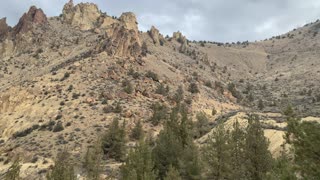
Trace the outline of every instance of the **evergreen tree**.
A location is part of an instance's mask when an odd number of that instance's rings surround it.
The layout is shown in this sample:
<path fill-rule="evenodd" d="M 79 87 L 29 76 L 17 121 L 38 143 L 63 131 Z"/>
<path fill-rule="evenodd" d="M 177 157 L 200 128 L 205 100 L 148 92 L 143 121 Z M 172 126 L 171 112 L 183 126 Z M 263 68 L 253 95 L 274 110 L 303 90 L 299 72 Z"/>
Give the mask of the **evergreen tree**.
<path fill-rule="evenodd" d="M 93 180 L 99 180 L 100 173 L 102 172 L 102 168 L 101 167 L 102 163 L 103 153 L 102 145 L 100 140 L 98 140 L 94 145 L 93 147 L 88 147 L 85 157 L 84 167 L 86 170 L 88 179 Z"/>
<path fill-rule="evenodd" d="M 140 119 L 135 125 L 135 126 L 132 130 L 131 134 L 131 138 L 135 140 L 139 140 L 143 139 L 144 135 L 143 129 Z"/>
<path fill-rule="evenodd" d="M 245 149 L 244 147 L 245 155 L 245 160 L 246 173 L 247 179 L 258 180 L 260 180 L 264 178 L 266 174 L 271 168 L 273 161 L 271 154 L 268 149 L 269 144 L 268 140 L 264 137 L 264 132 L 261 126 L 257 115 L 249 115 L 247 128 L 245 140 Z"/>
<path fill-rule="evenodd" d="M 55 160 L 55 164 L 52 170 L 48 172 L 47 177 L 48 180 L 76 180 L 76 175 L 75 177 L 73 165 L 70 159 L 70 155 L 66 150 L 62 150 L 64 151 L 58 153 L 57 156 L 57 158 Z"/>
<path fill-rule="evenodd" d="M 21 166 L 20 163 L 20 159 L 18 158 L 16 158 L 12 165 L 9 168 L 4 177 L 5 180 L 16 180 L 20 179 L 19 176 Z"/>
<path fill-rule="evenodd" d="M 163 120 L 167 119 L 168 108 L 164 105 L 163 105 L 158 102 L 157 102 L 153 104 L 151 108 L 152 108 L 153 112 L 153 114 L 151 118 L 150 119 L 151 123 L 155 126 L 160 124 L 159 123 Z"/>
<path fill-rule="evenodd" d="M 198 157 L 198 148 L 194 144 L 192 136 L 192 129 L 193 129 L 191 121 L 187 116 L 186 107 L 182 104 L 172 109 L 169 120 L 165 124 L 164 129 L 160 132 L 159 136 L 156 142 L 156 145 L 153 151 L 155 167 L 158 171 L 158 178 L 163 179 L 166 175 L 168 171 L 170 166 L 172 166 L 179 171 L 180 174 L 183 179 L 201 179 L 201 172 L 200 163 Z"/>
<path fill-rule="evenodd" d="M 181 86 L 179 86 L 174 96 L 174 98 L 175 102 L 179 104 L 184 98 L 184 94 L 183 87 Z"/>
<path fill-rule="evenodd" d="M 320 138 L 319 140 L 320 134 L 320 124 L 317 122 L 301 122 L 300 119 L 293 117 L 288 117 L 288 132 L 286 136 L 288 141 L 286 141 L 292 145 L 292 149 L 294 156 L 294 161 L 297 168 L 297 173 L 301 175 L 305 179 L 320 179 L 320 171 L 319 167 L 320 161 Z"/>
<path fill-rule="evenodd" d="M 295 171 L 294 166 L 288 156 L 283 145 L 283 149 L 281 153 L 280 157 L 277 158 L 273 164 L 273 166 L 271 172 L 268 174 L 267 175 L 266 179 L 271 180 L 277 179 L 284 180 L 297 180 L 297 178 L 295 174 Z"/>
<path fill-rule="evenodd" d="M 168 170 L 170 165 L 176 168 L 177 170 L 179 167 L 179 158 L 181 157 L 181 153 L 183 150 L 183 148 L 176 135 L 172 130 L 165 127 L 160 133 L 158 138 L 156 141 L 156 145 L 154 149 L 153 148 L 153 153 L 155 165 L 155 169 L 159 170 L 158 171 L 158 176 L 160 179 L 164 178 L 167 173 Z"/>
<path fill-rule="evenodd" d="M 209 122 L 207 115 L 203 112 L 199 112 L 199 114 L 198 112 L 196 116 L 197 122 L 195 124 L 196 131 L 195 133 L 195 137 L 198 138 L 202 137 L 204 135 L 210 131 Z"/>
<path fill-rule="evenodd" d="M 151 156 L 151 150 L 149 146 L 145 143 L 142 140 L 134 150 L 130 151 L 130 152 L 126 160 L 124 165 L 122 165 L 120 169 L 121 177 L 124 180 L 131 180 L 133 179 L 138 180 L 155 180 L 156 178 L 156 174 L 153 169 L 154 165 L 154 163 Z"/>
<path fill-rule="evenodd" d="M 229 179 L 229 177 L 231 170 L 230 163 L 231 165 L 230 156 L 230 147 L 228 143 L 229 136 L 225 129 L 224 128 L 223 124 L 221 124 L 217 126 L 217 127 L 209 138 L 208 140 L 208 144 L 204 147 L 203 151 L 204 155 L 204 160 L 206 161 L 208 169 L 207 175 L 207 179 Z"/>
<path fill-rule="evenodd" d="M 229 145 L 230 143 L 230 149 L 231 163 L 230 165 L 232 170 L 230 174 L 230 179 L 245 179 L 244 175 L 245 173 L 245 167 L 243 163 L 245 160 L 244 148 L 245 144 L 245 132 L 242 130 L 238 121 L 236 121 L 233 125 L 233 130 L 230 134 Z"/>
<path fill-rule="evenodd" d="M 173 166 L 169 166 L 169 168 L 165 178 L 163 179 L 166 180 L 182 180 L 181 175 L 180 177 L 179 171 L 176 170 Z"/>
<path fill-rule="evenodd" d="M 106 153 L 108 157 L 113 158 L 118 161 L 122 161 L 125 159 L 126 149 L 126 139 L 125 124 L 125 120 L 123 123 L 122 127 L 120 127 L 118 119 L 114 119 L 108 131 L 104 136 L 102 140 L 102 144 L 104 152 L 105 155 Z"/>
<path fill-rule="evenodd" d="M 264 109 L 264 105 L 262 100 L 260 99 L 258 103 L 258 106 L 259 110 L 263 110 Z"/>

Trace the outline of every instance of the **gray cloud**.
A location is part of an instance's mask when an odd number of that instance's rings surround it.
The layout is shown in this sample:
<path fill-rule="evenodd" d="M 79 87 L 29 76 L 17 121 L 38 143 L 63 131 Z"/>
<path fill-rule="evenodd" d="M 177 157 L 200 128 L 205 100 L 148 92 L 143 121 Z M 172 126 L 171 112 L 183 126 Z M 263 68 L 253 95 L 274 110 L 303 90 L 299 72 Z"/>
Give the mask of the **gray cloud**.
<path fill-rule="evenodd" d="M 221 0 L 161 0 L 157 1 L 145 0 L 87 0 L 98 4 L 100 9 L 108 14 L 119 16 L 122 12 L 131 11 L 137 15 L 140 29 L 144 31 L 148 30 L 154 24 L 162 33 L 171 35 L 175 31 L 179 30 L 185 34 L 189 39 L 195 40 L 230 41 L 240 41 L 251 40 L 249 41 L 259 40 L 284 33 L 292 29 L 309 22 L 314 21 L 320 17 L 320 0 L 310 0 L 306 1 L 300 0 Z M 60 14 L 64 4 L 68 0 L 30 0 L 26 1 L 16 0 L 11 0 L 1 3 L 0 12 L 0 17 L 7 17 L 10 24 L 12 25 L 16 24 L 19 18 L 32 4 L 43 9 L 48 16 L 56 16 Z M 74 0 L 76 4 L 82 0 Z"/>

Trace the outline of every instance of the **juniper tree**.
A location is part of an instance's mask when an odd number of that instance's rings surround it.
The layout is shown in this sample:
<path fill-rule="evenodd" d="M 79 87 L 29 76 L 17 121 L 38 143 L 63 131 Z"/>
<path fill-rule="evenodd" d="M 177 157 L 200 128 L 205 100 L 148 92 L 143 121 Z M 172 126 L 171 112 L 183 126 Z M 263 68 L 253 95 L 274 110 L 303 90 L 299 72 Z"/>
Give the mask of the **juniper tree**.
<path fill-rule="evenodd" d="M 70 154 L 65 150 L 62 150 L 64 151 L 58 153 L 54 163 L 55 164 L 51 171 L 48 172 L 47 177 L 48 180 L 76 180 L 76 177 L 74 173 L 74 169 L 73 164 L 70 158 Z"/>
<path fill-rule="evenodd" d="M 224 127 L 222 123 L 216 127 L 216 128 L 213 132 L 213 133 L 208 139 L 207 145 L 204 147 L 203 151 L 204 155 L 204 159 L 208 168 L 207 173 L 207 179 L 229 179 L 229 177 L 231 170 L 230 147 L 228 143 L 229 137 L 229 136 Z"/>
<path fill-rule="evenodd" d="M 179 104 L 184 98 L 184 94 L 183 87 L 181 86 L 179 86 L 174 96 L 174 98 L 175 102 Z"/>
<path fill-rule="evenodd" d="M 118 161 L 123 161 L 125 157 L 126 151 L 126 136 L 125 125 L 125 121 L 124 121 L 122 126 L 119 125 L 119 121 L 116 117 L 111 124 L 107 133 L 103 136 L 102 141 L 102 143 L 104 154 L 107 154 L 108 157 L 113 158 Z"/>
<path fill-rule="evenodd" d="M 260 180 L 264 178 L 267 172 L 269 172 L 272 166 L 273 160 L 270 152 L 268 149 L 269 145 L 269 141 L 265 138 L 263 129 L 262 128 L 257 115 L 249 115 L 248 121 L 248 125 L 246 130 L 245 143 L 244 151 L 245 153 L 245 157 L 246 177 L 247 179 Z"/>
<path fill-rule="evenodd" d="M 143 129 L 140 119 L 135 125 L 135 126 L 132 130 L 131 134 L 131 138 L 135 140 L 139 140 L 143 139 L 144 135 Z"/>
<path fill-rule="evenodd" d="M 149 146 L 145 143 L 142 141 L 140 141 L 139 145 L 133 150 L 130 151 L 128 157 L 127 157 L 125 162 L 120 168 L 121 179 L 126 180 L 155 180 L 156 178 L 156 173 L 153 169 L 154 165 L 154 163 L 151 156 L 151 150 Z"/>
<path fill-rule="evenodd" d="M 200 112 L 196 114 L 196 118 L 197 120 L 195 124 L 195 130 L 196 128 L 195 137 L 197 137 L 197 138 L 201 137 L 210 131 L 209 122 L 207 115 L 204 112 Z"/>
<path fill-rule="evenodd" d="M 233 179 L 245 179 L 244 175 L 245 173 L 245 168 L 243 163 L 245 160 L 244 148 L 245 144 L 245 133 L 243 129 L 241 129 L 239 122 L 236 120 L 233 125 L 233 129 L 230 133 L 229 143 L 230 147 L 230 157 L 231 159 L 230 166 L 232 170 L 230 173 L 230 178 Z"/>
<path fill-rule="evenodd" d="M 9 168 L 4 177 L 5 180 L 16 180 L 20 179 L 19 176 L 21 167 L 20 163 L 20 159 L 18 158 L 16 158 L 13 163 Z"/>
<path fill-rule="evenodd" d="M 103 152 L 101 140 L 97 140 L 97 141 L 92 147 L 88 147 L 87 150 L 85 157 L 84 167 L 86 170 L 88 179 L 95 180 L 99 180 L 100 173 L 102 172 L 102 164 Z"/>
<path fill-rule="evenodd" d="M 319 168 L 320 160 L 320 138 L 319 140 L 320 134 L 320 124 L 317 122 L 303 122 L 299 119 L 295 117 L 288 117 L 288 131 L 286 136 L 287 138 L 287 142 L 292 145 L 292 150 L 294 154 L 294 162 L 297 168 L 297 173 L 301 175 L 305 179 L 320 179 L 320 172 Z"/>
<path fill-rule="evenodd" d="M 164 179 L 165 180 L 182 180 L 181 175 L 180 177 L 179 171 L 174 168 L 173 166 L 169 166 L 168 172 L 167 173 Z"/>
<path fill-rule="evenodd" d="M 154 159 L 155 163 L 155 167 L 158 171 L 158 178 L 163 179 L 166 175 L 168 171 L 170 166 L 171 166 L 178 170 L 180 174 L 183 179 L 201 179 L 201 171 L 200 164 L 198 156 L 198 148 L 194 144 L 192 136 L 192 129 L 193 129 L 191 121 L 188 117 L 186 111 L 185 107 L 182 105 L 177 107 L 173 108 L 169 118 L 165 124 L 163 129 L 160 133 L 158 138 L 156 141 L 156 145 L 153 150 Z"/>

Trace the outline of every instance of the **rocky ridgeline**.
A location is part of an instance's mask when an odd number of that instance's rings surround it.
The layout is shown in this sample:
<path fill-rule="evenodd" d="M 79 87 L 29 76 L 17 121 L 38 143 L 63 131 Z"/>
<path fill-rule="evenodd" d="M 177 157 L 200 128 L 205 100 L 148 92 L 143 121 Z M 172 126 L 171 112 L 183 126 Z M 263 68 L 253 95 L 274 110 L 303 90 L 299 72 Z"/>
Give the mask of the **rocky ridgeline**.
<path fill-rule="evenodd" d="M 104 32 L 103 40 L 98 44 L 96 49 L 100 51 L 106 51 L 110 56 L 127 57 L 134 58 L 138 57 L 141 53 L 141 43 L 139 38 L 139 34 L 136 17 L 133 13 L 129 12 L 123 13 L 118 19 L 113 17 L 108 16 L 100 12 L 96 4 L 88 3 L 81 3 L 74 6 L 73 1 L 71 1 L 65 5 L 63 10 L 62 21 L 70 25 L 83 31 L 92 30 L 98 33 Z"/>
<path fill-rule="evenodd" d="M 33 35 L 33 31 L 38 27 L 44 27 L 48 25 L 48 21 L 46 16 L 42 10 L 32 6 L 27 13 L 24 14 L 20 19 L 17 25 L 13 28 L 9 27 L 6 23 L 6 18 L 0 19 L 0 57 L 4 58 L 9 57 L 16 53 L 23 51 L 25 51 L 27 47 L 34 45 L 35 39 L 40 38 Z"/>
<path fill-rule="evenodd" d="M 24 14 L 20 19 L 18 23 L 13 29 L 13 35 L 16 35 L 20 33 L 26 33 L 32 29 L 33 27 L 33 25 L 44 25 L 48 23 L 47 18 L 43 11 L 42 10 L 37 8 L 34 6 L 32 6 L 27 13 Z"/>

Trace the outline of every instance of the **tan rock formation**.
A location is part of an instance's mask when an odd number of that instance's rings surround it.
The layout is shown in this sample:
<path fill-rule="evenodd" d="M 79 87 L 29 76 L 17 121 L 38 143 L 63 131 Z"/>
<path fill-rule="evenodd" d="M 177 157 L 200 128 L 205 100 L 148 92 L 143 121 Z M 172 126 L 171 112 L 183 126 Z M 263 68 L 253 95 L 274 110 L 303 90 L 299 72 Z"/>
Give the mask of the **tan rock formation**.
<path fill-rule="evenodd" d="M 14 42 L 12 40 L 4 39 L 6 40 L 2 40 L 4 41 L 0 43 L 0 57 L 8 57 L 14 52 L 15 48 Z"/>
<path fill-rule="evenodd" d="M 119 21 L 123 23 L 128 30 L 133 30 L 137 32 L 138 32 L 138 28 L 137 24 L 138 25 L 136 17 L 134 13 L 130 12 L 125 12 L 127 13 L 124 13 L 120 16 Z"/>
<path fill-rule="evenodd" d="M 159 45 L 159 44 L 163 44 L 165 40 L 163 36 L 160 34 L 158 29 L 157 29 L 153 26 L 152 26 L 149 32 L 149 35 L 152 39 L 154 43 L 154 44 Z"/>
<path fill-rule="evenodd" d="M 74 5 L 72 0 L 68 2 L 70 3 L 65 4 L 65 5 L 63 9 L 63 13 L 62 18 L 63 16 L 63 22 L 79 28 L 81 30 L 89 30 L 95 28 L 96 22 L 97 24 L 98 19 L 101 15 L 99 10 L 96 4 L 90 3 L 81 3 L 75 6 Z"/>
<path fill-rule="evenodd" d="M 2 18 L 1 20 L 0 18 L 0 41 L 2 41 L 7 35 L 10 29 L 11 28 L 7 25 L 6 20 L 6 18 Z"/>
<path fill-rule="evenodd" d="M 100 17 L 99 21 L 100 23 L 100 28 L 101 28 L 105 29 L 110 28 L 111 25 L 115 23 L 119 23 L 120 22 L 116 19 L 113 19 L 113 18 L 109 16 L 104 16 L 106 17 Z"/>
<path fill-rule="evenodd" d="M 135 30 L 131 29 L 127 29 L 124 25 L 116 24 L 112 24 L 111 26 L 106 33 L 105 38 L 107 40 L 105 40 L 97 47 L 99 51 L 105 51 L 107 52 L 109 56 L 130 57 L 134 57 L 132 58 L 138 57 L 141 53 L 141 45 L 138 34 Z"/>
<path fill-rule="evenodd" d="M 172 38 L 180 43 L 182 45 L 179 47 L 179 51 L 182 53 L 185 53 L 188 49 L 188 42 L 187 38 L 183 35 L 182 34 L 182 33 L 178 31 L 179 32 L 175 32 L 174 31 L 173 36 Z"/>

